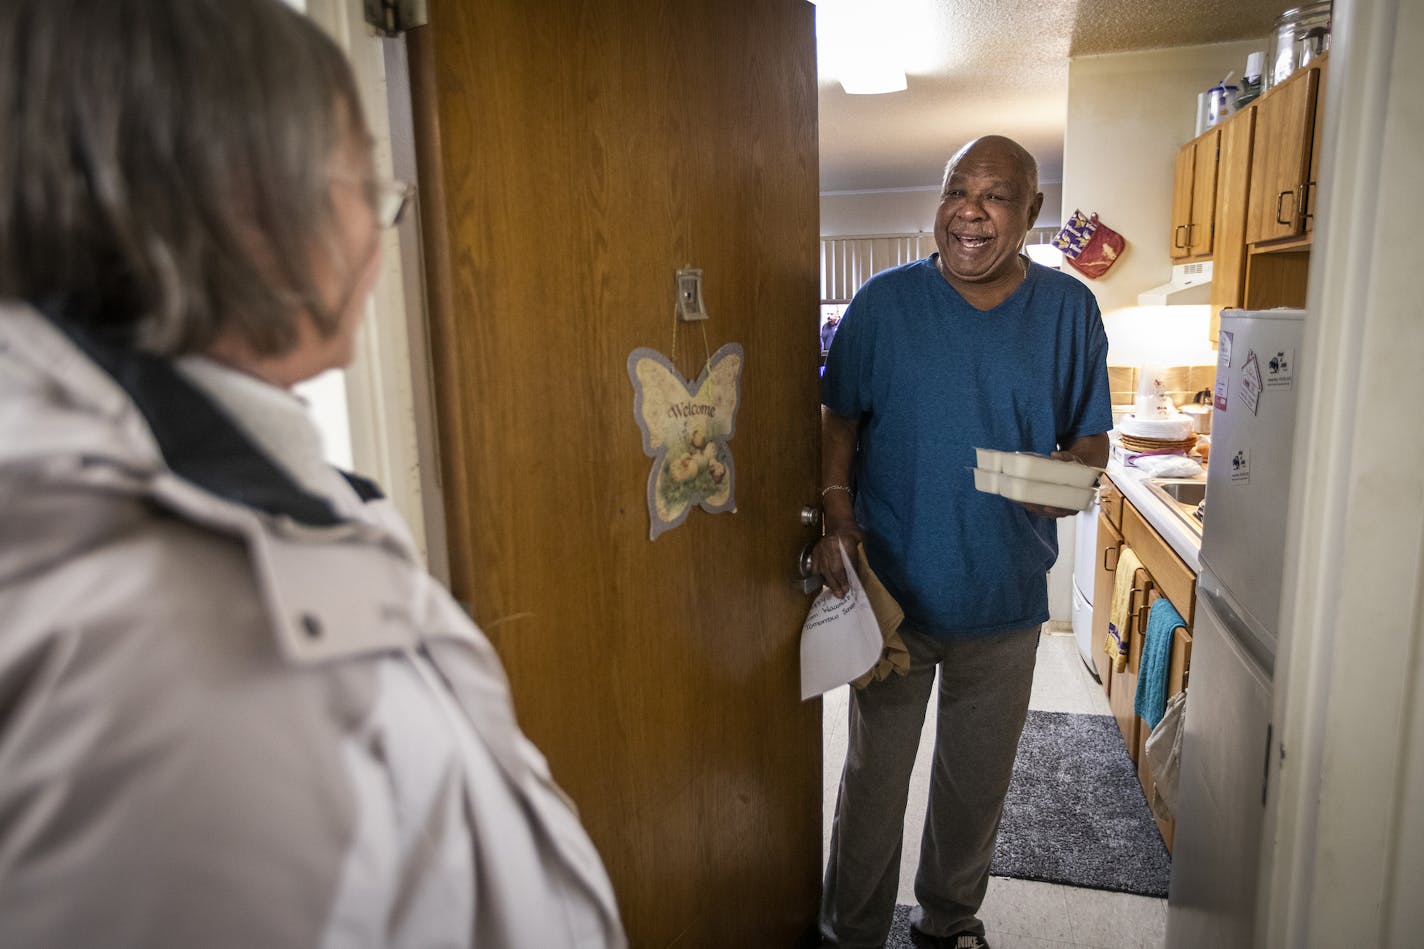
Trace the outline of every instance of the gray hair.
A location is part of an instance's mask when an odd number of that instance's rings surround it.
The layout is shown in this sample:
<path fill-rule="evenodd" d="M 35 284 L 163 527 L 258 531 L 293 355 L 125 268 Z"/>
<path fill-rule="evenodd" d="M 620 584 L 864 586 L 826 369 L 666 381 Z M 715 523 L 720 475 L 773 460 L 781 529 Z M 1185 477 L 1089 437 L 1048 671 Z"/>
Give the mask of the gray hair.
<path fill-rule="evenodd" d="M 331 252 L 327 167 L 332 153 L 353 135 L 368 138 L 352 74 L 340 49 L 306 17 L 273 0 L 3 0 L 0 17 L 0 296 L 64 307 L 79 321 L 145 350 L 166 355 L 203 351 L 224 332 L 234 331 L 263 356 L 284 352 L 295 343 L 298 312 L 308 310 L 323 333 L 335 332 L 336 315 L 321 307 L 310 266 L 314 252 Z"/>

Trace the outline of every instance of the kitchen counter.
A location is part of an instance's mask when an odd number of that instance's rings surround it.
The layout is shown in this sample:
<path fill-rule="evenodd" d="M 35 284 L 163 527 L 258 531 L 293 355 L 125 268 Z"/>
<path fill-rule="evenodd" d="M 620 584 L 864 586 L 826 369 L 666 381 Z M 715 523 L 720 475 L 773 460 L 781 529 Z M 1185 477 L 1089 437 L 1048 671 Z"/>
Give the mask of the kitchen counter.
<path fill-rule="evenodd" d="M 1153 529 L 1158 533 L 1194 573 L 1199 570 L 1200 535 L 1183 522 L 1164 500 L 1150 490 L 1145 482 L 1148 476 L 1138 469 L 1126 466 L 1114 457 L 1108 463 L 1107 474 Z"/>

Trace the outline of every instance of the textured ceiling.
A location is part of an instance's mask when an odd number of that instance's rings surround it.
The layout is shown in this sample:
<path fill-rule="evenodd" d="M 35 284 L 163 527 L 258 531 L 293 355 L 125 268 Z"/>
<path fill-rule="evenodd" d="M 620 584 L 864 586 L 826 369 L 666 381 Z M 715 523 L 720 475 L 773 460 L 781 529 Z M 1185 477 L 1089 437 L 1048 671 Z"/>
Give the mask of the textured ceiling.
<path fill-rule="evenodd" d="M 1260 38 L 1263 50 L 1274 19 L 1291 0 L 867 0 L 891 22 L 907 73 L 907 91 L 877 96 L 847 96 L 834 75 L 821 74 L 819 90 L 821 189 L 827 192 L 911 188 L 938 184 L 939 171 L 954 148 L 978 135 L 994 131 L 1017 139 L 1037 157 L 1043 181 L 1061 180 L 1069 57 Z"/>

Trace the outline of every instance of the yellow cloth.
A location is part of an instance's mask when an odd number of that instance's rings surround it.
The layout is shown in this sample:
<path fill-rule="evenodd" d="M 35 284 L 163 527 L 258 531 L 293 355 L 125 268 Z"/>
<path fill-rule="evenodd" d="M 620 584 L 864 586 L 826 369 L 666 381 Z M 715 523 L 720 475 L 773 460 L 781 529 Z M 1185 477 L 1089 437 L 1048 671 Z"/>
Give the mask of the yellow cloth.
<path fill-rule="evenodd" d="M 904 677 L 909 671 L 910 659 L 908 650 L 898 630 L 904 616 L 903 611 L 869 566 L 863 544 L 857 546 L 857 570 L 881 632 L 883 641 L 882 657 L 871 669 L 850 683 L 854 688 L 863 688 L 871 682 L 885 680 L 892 672 Z"/>
<path fill-rule="evenodd" d="M 1138 556 L 1125 545 L 1121 547 L 1115 574 L 1109 617 L 1109 626 L 1103 645 L 1104 650 L 1113 660 L 1113 672 L 1125 671 L 1130 645 L 1127 634 L 1128 611 L 1134 576 L 1141 565 Z"/>

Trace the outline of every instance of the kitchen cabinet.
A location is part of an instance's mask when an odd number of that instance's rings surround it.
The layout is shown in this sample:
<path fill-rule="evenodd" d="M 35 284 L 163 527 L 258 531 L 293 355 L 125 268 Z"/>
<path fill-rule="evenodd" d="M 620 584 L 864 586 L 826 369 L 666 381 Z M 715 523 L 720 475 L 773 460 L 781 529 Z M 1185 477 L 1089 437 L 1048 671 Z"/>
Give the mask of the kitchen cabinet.
<path fill-rule="evenodd" d="M 1167 696 L 1174 696 L 1188 686 L 1192 636 L 1188 629 L 1178 628 L 1174 633 L 1168 672 Z M 1145 721 L 1139 720 L 1138 729 L 1139 752 L 1137 760 L 1139 781 L 1149 802 L 1154 798 L 1156 781 L 1148 766 L 1145 751 L 1150 730 Z M 1154 817 L 1167 849 L 1171 852 L 1175 831 L 1175 816 L 1157 817 L 1154 812 Z M 1162 595 L 1158 589 L 1149 593 L 1148 608 Z"/>
<path fill-rule="evenodd" d="M 1311 195 L 1312 173 L 1311 163 L 1315 150 L 1316 109 L 1321 68 L 1308 68 L 1299 71 L 1261 97 L 1256 104 L 1256 127 L 1252 151 L 1247 234 L 1247 244 L 1299 237 L 1305 233 Z"/>
<path fill-rule="evenodd" d="M 1170 255 L 1174 262 L 1203 259 L 1211 256 L 1213 246 L 1220 137 L 1220 129 L 1212 129 L 1180 148 L 1175 163 L 1172 211 L 1172 229 Z"/>
<path fill-rule="evenodd" d="M 1136 764 L 1139 760 L 1142 723 L 1134 708 L 1146 624 L 1149 594 L 1155 589 L 1150 572 L 1144 568 L 1138 568 L 1134 573 L 1128 604 L 1124 636 L 1129 646 L 1127 662 L 1121 671 L 1114 671 L 1108 697 L 1111 711 L 1117 723 L 1130 756 Z"/>
<path fill-rule="evenodd" d="M 1233 115 L 1219 128 L 1221 137 L 1215 220 L 1215 242 L 1210 302 L 1211 308 L 1210 339 L 1217 339 L 1221 309 L 1240 308 L 1245 302 L 1247 255 L 1246 230 L 1251 172 L 1251 153 L 1256 121 L 1256 106 L 1252 104 Z"/>
<path fill-rule="evenodd" d="M 1113 591 L 1117 561 L 1123 541 L 1120 528 L 1124 498 L 1121 491 L 1106 476 L 1102 480 L 1099 492 L 1100 509 L 1097 534 L 1096 565 L 1093 596 L 1092 640 L 1091 651 L 1095 671 L 1106 694 L 1111 695 L 1112 672 L 1111 660 L 1103 650 L 1103 644 L 1108 632 L 1108 618 Z"/>
<path fill-rule="evenodd" d="M 1319 195 L 1324 83 L 1329 56 L 1323 56 L 1217 126 L 1219 142 L 1213 223 L 1210 340 L 1217 343 L 1221 310 L 1230 308 L 1263 309 L 1305 306 L 1310 254 Z M 1174 220 L 1179 197 L 1174 189 Z"/>
<path fill-rule="evenodd" d="M 1134 550 L 1143 566 L 1150 572 L 1153 582 L 1170 601 L 1190 626 L 1195 606 L 1196 574 L 1176 553 L 1130 501 L 1124 501 L 1122 531 L 1124 542 Z"/>
<path fill-rule="evenodd" d="M 1108 633 L 1108 619 L 1116 572 L 1116 567 L 1122 544 L 1122 536 L 1109 517 L 1105 508 L 1099 515 L 1097 532 L 1098 544 L 1094 590 L 1091 652 L 1095 671 L 1106 694 L 1111 698 L 1112 670 L 1112 660 L 1102 648 Z"/>
<path fill-rule="evenodd" d="M 1160 598 L 1168 599 L 1188 624 L 1174 632 L 1166 693 L 1170 697 L 1185 688 L 1190 676 L 1191 632 L 1196 600 L 1196 572 L 1178 555 L 1138 508 L 1108 477 L 1104 479 L 1100 495 L 1098 561 L 1094 597 L 1094 662 L 1108 695 L 1109 705 L 1131 759 L 1137 764 L 1140 783 L 1150 801 L 1155 781 L 1146 765 L 1144 751 L 1149 728 L 1134 711 L 1150 605 Z M 1121 555 L 1124 549 L 1131 549 L 1140 563 L 1133 576 L 1124 633 L 1128 648 L 1127 661 L 1122 671 L 1113 672 L 1110 659 L 1101 650 L 1103 639 L 1107 634 L 1113 587 Z M 1171 819 L 1157 821 L 1165 841 L 1170 850 L 1175 827 Z"/>

